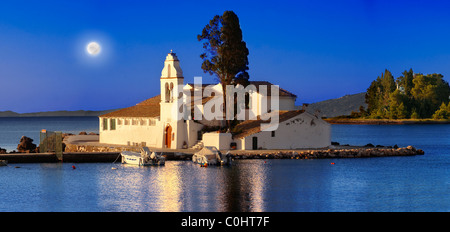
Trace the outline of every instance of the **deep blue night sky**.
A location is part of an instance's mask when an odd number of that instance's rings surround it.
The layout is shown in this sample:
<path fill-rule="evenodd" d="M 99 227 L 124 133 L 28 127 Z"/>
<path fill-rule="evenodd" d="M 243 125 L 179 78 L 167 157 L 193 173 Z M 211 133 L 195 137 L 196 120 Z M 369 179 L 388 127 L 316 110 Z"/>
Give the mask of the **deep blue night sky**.
<path fill-rule="evenodd" d="M 159 94 L 159 80 L 166 55 L 172 48 L 180 59 L 186 83 L 193 82 L 194 76 L 204 76 L 203 83 L 214 83 L 214 78 L 201 71 L 202 43 L 197 41 L 197 36 L 214 15 L 220 15 L 226 10 L 232 10 L 239 16 L 244 39 L 249 49 L 250 80 L 266 80 L 298 95 L 297 104 L 310 103 L 365 91 L 373 80 L 388 68 L 397 78 L 406 68 L 422 73 L 442 73 L 448 82 L 450 73 L 450 4 L 445 1 L 235 1 L 86 1 L 0 1 L 0 111 L 11 110 L 19 113 L 60 110 L 103 110 L 127 107 Z M 94 57 L 87 55 L 85 47 L 91 41 L 98 41 L 102 47 L 102 52 Z"/>

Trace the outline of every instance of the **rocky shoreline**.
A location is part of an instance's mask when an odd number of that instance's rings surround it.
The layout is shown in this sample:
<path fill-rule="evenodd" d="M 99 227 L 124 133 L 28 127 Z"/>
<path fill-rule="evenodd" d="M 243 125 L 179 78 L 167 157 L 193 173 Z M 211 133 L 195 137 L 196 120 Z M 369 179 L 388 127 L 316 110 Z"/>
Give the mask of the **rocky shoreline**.
<path fill-rule="evenodd" d="M 401 156 L 405 156 L 424 155 L 424 151 L 416 148 L 412 146 L 407 146 L 409 147 L 395 148 L 380 147 L 370 148 L 365 147 L 351 148 L 325 149 L 297 150 L 288 150 L 272 151 L 266 152 L 261 150 L 256 153 L 253 151 L 235 153 L 231 155 L 235 159 L 315 159 L 338 158 L 359 158 L 380 157 Z"/>
<path fill-rule="evenodd" d="M 450 120 L 440 119 L 435 120 L 433 119 L 366 119 L 352 118 L 354 119 L 348 118 L 326 118 L 325 121 L 331 124 L 343 124 L 366 125 L 398 125 L 421 124 L 450 124 Z"/>

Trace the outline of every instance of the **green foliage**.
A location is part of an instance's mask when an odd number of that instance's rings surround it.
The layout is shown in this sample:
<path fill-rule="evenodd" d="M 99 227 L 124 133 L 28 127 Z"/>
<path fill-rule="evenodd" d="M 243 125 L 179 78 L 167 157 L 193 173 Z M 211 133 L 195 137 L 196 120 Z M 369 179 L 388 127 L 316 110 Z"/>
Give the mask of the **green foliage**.
<path fill-rule="evenodd" d="M 419 115 L 415 109 L 414 109 L 411 115 L 411 119 L 419 119 Z"/>
<path fill-rule="evenodd" d="M 247 72 L 249 63 L 248 58 L 249 52 L 243 39 L 238 17 L 233 11 L 225 11 L 222 16 L 216 15 L 203 29 L 201 34 L 197 36 L 198 41 L 204 41 L 203 46 L 205 50 L 199 57 L 203 60 L 202 67 L 203 71 L 212 75 L 216 75 L 222 85 L 227 85 L 240 83 L 246 86 L 248 83 L 249 76 Z"/>
<path fill-rule="evenodd" d="M 437 110 L 441 110 L 443 104 L 445 105 L 449 103 L 450 87 L 441 74 L 414 74 L 412 68 L 408 71 L 404 71 L 401 76 L 395 80 L 391 73 L 387 70 L 373 81 L 367 90 L 366 97 L 366 101 L 368 108 L 366 113 L 369 118 L 377 118 L 382 119 L 387 118 L 394 119 L 417 118 L 426 118 L 435 117 Z M 446 115 L 443 109 L 436 117 L 443 117 Z"/>
<path fill-rule="evenodd" d="M 205 73 L 216 76 L 222 85 L 223 97 L 224 104 L 223 107 L 223 112 L 226 112 L 226 86 L 241 84 L 245 86 L 249 85 L 248 62 L 249 49 L 248 51 L 246 44 L 243 40 L 242 31 L 240 27 L 238 16 L 232 11 L 225 11 L 222 16 L 216 15 L 210 21 L 203 29 L 201 34 L 197 36 L 198 41 L 204 41 L 203 45 L 204 51 L 200 56 L 203 61 L 201 67 Z M 227 126 L 230 130 L 233 124 L 227 119 Z"/>
<path fill-rule="evenodd" d="M 440 107 L 433 115 L 433 119 L 450 119 L 450 101 L 446 106 L 443 102 Z"/>

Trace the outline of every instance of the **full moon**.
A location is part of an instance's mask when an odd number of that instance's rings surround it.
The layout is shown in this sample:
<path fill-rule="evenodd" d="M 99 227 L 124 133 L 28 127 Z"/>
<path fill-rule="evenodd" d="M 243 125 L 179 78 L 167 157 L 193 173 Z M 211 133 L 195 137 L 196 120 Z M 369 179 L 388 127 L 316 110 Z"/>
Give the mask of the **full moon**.
<path fill-rule="evenodd" d="M 90 42 L 87 46 L 86 48 L 87 52 L 91 55 L 96 55 L 100 53 L 101 49 L 100 45 L 96 42 Z"/>

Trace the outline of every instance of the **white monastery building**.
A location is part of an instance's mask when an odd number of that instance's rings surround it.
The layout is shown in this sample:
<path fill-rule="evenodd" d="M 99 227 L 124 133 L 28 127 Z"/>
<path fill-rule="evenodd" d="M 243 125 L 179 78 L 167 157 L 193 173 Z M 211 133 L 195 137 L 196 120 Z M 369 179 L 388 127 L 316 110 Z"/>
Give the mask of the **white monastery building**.
<path fill-rule="evenodd" d="M 254 105 L 253 107 L 247 106 L 245 110 L 245 119 L 240 121 L 231 133 L 220 133 L 216 131 L 225 121 L 208 118 L 206 114 L 200 118 L 195 116 L 195 111 L 204 113 L 207 108 L 214 112 L 214 107 L 221 106 L 217 102 L 223 102 L 222 88 L 221 84 L 209 85 L 184 84 L 183 72 L 176 54 L 171 51 L 166 58 L 160 80 L 160 95 L 145 100 L 133 106 L 99 116 L 100 143 L 123 145 L 146 146 L 150 147 L 175 149 L 190 148 L 199 144 L 206 146 L 215 146 L 221 150 L 227 150 L 233 147 L 239 150 L 275 149 L 319 148 L 331 145 L 331 126 L 318 116 L 299 109 L 295 105 L 296 95 L 265 81 L 250 81 L 250 85 L 254 86 L 253 91 L 248 91 L 248 97 Z M 264 130 L 262 125 L 270 122 L 265 111 L 272 115 L 277 114 L 278 118 L 276 130 Z M 272 110 L 270 104 L 274 98 L 271 94 L 272 88 L 276 88 L 278 92 L 278 109 Z M 186 96 L 181 97 L 178 90 L 182 90 L 183 93 L 191 93 L 192 98 L 198 92 L 203 93 L 201 98 L 192 101 L 186 100 Z M 174 109 L 180 109 L 181 113 L 174 113 Z M 267 89 L 267 95 L 263 89 Z"/>

